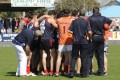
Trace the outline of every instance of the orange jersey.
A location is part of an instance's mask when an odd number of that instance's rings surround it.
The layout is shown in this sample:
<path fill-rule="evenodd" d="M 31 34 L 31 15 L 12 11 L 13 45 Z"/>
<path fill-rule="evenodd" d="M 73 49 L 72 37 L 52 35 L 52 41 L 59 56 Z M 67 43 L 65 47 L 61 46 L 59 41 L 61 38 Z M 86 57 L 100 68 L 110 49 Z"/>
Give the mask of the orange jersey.
<path fill-rule="evenodd" d="M 108 42 L 109 32 L 109 30 L 105 30 L 104 37 L 104 39 L 107 43 Z"/>
<path fill-rule="evenodd" d="M 69 33 L 68 30 L 72 22 L 73 21 L 69 18 L 67 17 L 63 17 L 57 20 L 58 21 L 58 25 L 59 37 L 59 45 L 71 45 L 72 43 L 72 34 Z"/>

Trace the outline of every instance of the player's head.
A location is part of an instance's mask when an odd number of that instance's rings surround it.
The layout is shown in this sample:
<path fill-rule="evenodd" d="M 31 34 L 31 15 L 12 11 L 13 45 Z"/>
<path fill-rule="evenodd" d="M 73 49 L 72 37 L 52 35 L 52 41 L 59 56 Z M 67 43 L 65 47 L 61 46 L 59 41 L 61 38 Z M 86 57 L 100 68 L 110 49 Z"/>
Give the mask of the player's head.
<path fill-rule="evenodd" d="M 78 15 L 78 11 L 76 10 L 72 10 L 71 16 L 72 16 L 76 17 Z"/>
<path fill-rule="evenodd" d="M 42 12 L 38 14 L 37 17 L 38 18 L 44 15 L 44 12 L 43 14 Z"/>
<path fill-rule="evenodd" d="M 48 10 L 48 15 L 55 17 L 56 15 L 56 11 L 54 10 L 50 10 L 49 12 Z"/>
<path fill-rule="evenodd" d="M 85 16 L 86 12 L 86 10 L 84 9 L 80 9 L 79 12 L 79 16 Z"/>
<path fill-rule="evenodd" d="M 33 12 L 30 11 L 26 13 L 25 17 L 28 18 L 28 22 L 30 22 L 33 18 Z"/>
<path fill-rule="evenodd" d="M 59 11 L 57 15 L 57 19 L 63 17 L 64 14 L 63 11 Z"/>
<path fill-rule="evenodd" d="M 68 9 L 64 9 L 62 10 L 63 12 L 64 17 L 68 17 L 70 14 L 70 10 Z"/>
<path fill-rule="evenodd" d="M 99 14 L 100 12 L 99 11 L 99 7 L 94 7 L 93 10 L 93 14 Z"/>

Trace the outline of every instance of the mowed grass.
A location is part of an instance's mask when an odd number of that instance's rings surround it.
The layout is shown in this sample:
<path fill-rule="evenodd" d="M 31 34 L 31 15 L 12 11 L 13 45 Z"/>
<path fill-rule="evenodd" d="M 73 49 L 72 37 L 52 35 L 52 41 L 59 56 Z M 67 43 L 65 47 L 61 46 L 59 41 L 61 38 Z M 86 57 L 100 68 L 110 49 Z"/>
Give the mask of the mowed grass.
<path fill-rule="evenodd" d="M 109 63 L 108 71 L 108 75 L 104 76 L 95 76 L 93 75 L 87 78 L 80 78 L 74 77 L 73 79 L 69 79 L 65 77 L 55 77 L 43 76 L 29 77 L 19 78 L 15 76 L 15 72 L 17 67 L 18 62 L 17 64 L 17 57 L 15 51 L 16 50 L 12 47 L 0 47 L 0 80 L 120 80 L 120 45 L 110 45 L 109 48 L 109 53 L 108 57 L 109 61 L 108 63 Z M 96 61 L 95 62 L 95 70 L 97 70 Z"/>

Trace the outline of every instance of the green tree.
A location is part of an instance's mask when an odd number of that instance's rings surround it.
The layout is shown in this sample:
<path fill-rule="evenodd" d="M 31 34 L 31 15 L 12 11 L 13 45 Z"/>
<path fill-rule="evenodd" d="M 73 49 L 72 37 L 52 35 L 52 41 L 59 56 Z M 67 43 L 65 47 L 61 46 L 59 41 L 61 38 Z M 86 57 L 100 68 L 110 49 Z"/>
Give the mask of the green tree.
<path fill-rule="evenodd" d="M 35 8 L 34 13 L 37 14 L 46 12 L 46 8 L 44 7 L 36 9 Z"/>
<path fill-rule="evenodd" d="M 16 17 L 17 18 L 22 17 L 22 12 L 0 12 L 0 16 L 2 19 L 7 18 L 11 18 Z"/>
<path fill-rule="evenodd" d="M 90 10 L 94 7 L 96 6 L 100 6 L 101 5 L 97 2 L 95 1 L 97 0 L 61 0 L 61 4 L 59 4 L 55 7 L 58 9 L 62 8 L 63 9 L 67 9 L 65 8 L 72 10 L 78 10 L 82 8 L 85 8 L 86 10 Z"/>

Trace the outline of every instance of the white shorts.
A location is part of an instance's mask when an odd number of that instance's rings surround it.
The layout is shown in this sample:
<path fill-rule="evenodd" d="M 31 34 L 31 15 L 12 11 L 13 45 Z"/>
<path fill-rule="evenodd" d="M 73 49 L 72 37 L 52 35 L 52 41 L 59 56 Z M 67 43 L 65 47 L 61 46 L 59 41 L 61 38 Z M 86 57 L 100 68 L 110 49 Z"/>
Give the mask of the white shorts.
<path fill-rule="evenodd" d="M 108 45 L 105 41 L 104 43 L 104 52 L 107 56 L 108 54 Z"/>
<path fill-rule="evenodd" d="M 58 51 L 63 52 L 68 51 L 72 51 L 72 45 L 59 45 L 58 47 Z"/>

